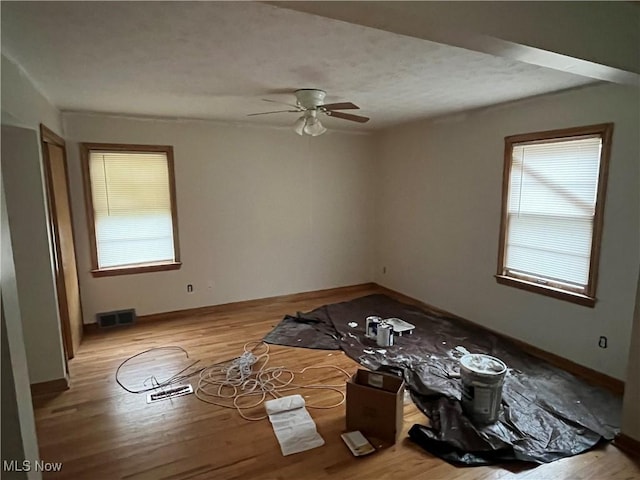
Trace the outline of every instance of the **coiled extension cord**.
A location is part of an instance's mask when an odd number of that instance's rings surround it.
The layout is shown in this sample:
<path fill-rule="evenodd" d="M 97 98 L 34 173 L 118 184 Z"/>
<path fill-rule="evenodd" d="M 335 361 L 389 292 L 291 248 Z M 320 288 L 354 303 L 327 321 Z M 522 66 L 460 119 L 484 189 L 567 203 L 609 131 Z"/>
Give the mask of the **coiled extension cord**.
<path fill-rule="evenodd" d="M 328 390 L 336 392 L 340 399 L 337 403 L 329 405 L 317 405 L 307 404 L 306 408 L 327 409 L 338 407 L 345 402 L 345 382 L 336 385 L 316 384 L 301 384 L 295 383 L 296 375 L 301 375 L 312 369 L 328 369 L 340 372 L 344 375 L 346 381 L 351 375 L 345 370 L 334 365 L 310 366 L 297 371 L 282 367 L 268 367 L 269 355 L 269 345 L 261 341 L 253 341 L 245 344 L 241 356 L 228 362 L 220 363 L 202 369 L 195 392 L 198 399 L 205 402 L 227 408 L 235 408 L 241 417 L 247 420 L 256 421 L 267 418 L 266 414 L 259 417 L 252 417 L 247 415 L 242 411 L 255 408 L 262 404 L 268 397 L 279 398 L 283 396 L 288 392 L 298 389 L 305 389 Z"/>

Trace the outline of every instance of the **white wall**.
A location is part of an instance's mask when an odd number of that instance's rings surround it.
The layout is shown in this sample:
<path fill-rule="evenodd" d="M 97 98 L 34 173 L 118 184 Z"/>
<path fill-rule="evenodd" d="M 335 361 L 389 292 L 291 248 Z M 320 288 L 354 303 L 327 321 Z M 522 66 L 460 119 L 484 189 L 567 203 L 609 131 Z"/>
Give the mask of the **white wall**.
<path fill-rule="evenodd" d="M 299 137 L 292 130 L 228 125 L 211 122 L 137 119 L 70 113 L 63 115 L 67 145 L 79 273 L 85 323 L 95 322 L 95 313 L 133 306 L 141 315 L 362 283 L 372 281 L 372 244 L 371 225 L 373 202 L 372 182 L 373 152 L 370 136 L 331 131 L 319 138 Z M 174 149 L 180 245 L 182 265 L 181 270 L 111 277 L 93 278 L 90 273 L 90 256 L 78 142 L 100 142 L 174 145 Z M 194 294 L 186 293 L 186 284 L 193 284 Z"/>
<path fill-rule="evenodd" d="M 14 260 L 3 179 L 0 179 L 0 225 L 1 313 L 1 366 L 2 370 L 1 405 L 2 426 L 1 443 L 2 460 L 33 461 L 39 459 L 39 454 L 31 395 L 27 359 L 24 342 Z M 40 472 L 33 471 L 28 473 L 4 472 L 2 477 L 38 479 L 42 477 Z"/>
<path fill-rule="evenodd" d="M 627 379 L 625 386 L 623 412 L 622 432 L 640 442 L 640 275 L 638 281 L 636 297 L 636 303 L 631 338 L 631 345 L 628 358 Z"/>
<path fill-rule="evenodd" d="M 14 248 L 15 266 L 30 380 L 35 383 L 64 378 L 66 370 L 60 330 L 50 237 L 48 228 L 43 169 L 38 131 L 41 121 L 58 133 L 62 129 L 59 113 L 35 87 L 21 69 L 3 55 L 2 60 L 1 102 L 3 127 L 2 138 L 2 170 L 6 191 L 7 208 Z"/>
<path fill-rule="evenodd" d="M 420 122 L 395 128 L 384 133 L 379 140 L 376 218 L 376 282 L 617 378 L 625 377 L 640 257 L 639 164 L 640 131 L 638 90 L 631 87 L 600 85 L 510 104 L 435 122 Z M 500 219 L 504 137 L 513 134 L 592 124 L 615 122 L 603 234 L 596 308 L 585 307 L 496 283 L 494 276 L 496 270 Z M 608 336 L 610 348 L 600 349 L 597 345 L 599 335 Z"/>
<path fill-rule="evenodd" d="M 30 380 L 35 383 L 63 378 L 66 372 L 57 305 L 55 286 L 51 262 L 48 226 L 44 217 L 44 203 L 39 164 L 40 146 L 36 131 L 19 127 L 2 126 L 2 173 L 6 198 L 6 208 L 11 235 L 15 265 L 15 273 Z"/>

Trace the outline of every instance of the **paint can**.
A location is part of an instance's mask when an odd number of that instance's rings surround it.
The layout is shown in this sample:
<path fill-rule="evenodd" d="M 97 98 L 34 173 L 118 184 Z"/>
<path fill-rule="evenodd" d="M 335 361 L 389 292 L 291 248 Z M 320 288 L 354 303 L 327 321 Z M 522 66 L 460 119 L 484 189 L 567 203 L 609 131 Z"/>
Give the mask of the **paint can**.
<path fill-rule="evenodd" d="M 377 345 L 381 347 L 388 347 L 393 345 L 393 327 L 385 322 L 381 322 L 377 327 L 377 331 L 376 340 Z"/>
<path fill-rule="evenodd" d="M 378 316 L 370 316 L 366 317 L 365 328 L 365 337 L 375 340 L 377 337 L 378 326 L 382 319 Z"/>
<path fill-rule="evenodd" d="M 495 357 L 482 354 L 467 354 L 460 359 L 460 371 L 462 390 L 462 397 L 461 401 L 463 409 L 470 419 L 476 423 L 483 424 L 494 423 L 498 418 L 502 395 L 502 389 L 507 369 L 505 363 Z"/>

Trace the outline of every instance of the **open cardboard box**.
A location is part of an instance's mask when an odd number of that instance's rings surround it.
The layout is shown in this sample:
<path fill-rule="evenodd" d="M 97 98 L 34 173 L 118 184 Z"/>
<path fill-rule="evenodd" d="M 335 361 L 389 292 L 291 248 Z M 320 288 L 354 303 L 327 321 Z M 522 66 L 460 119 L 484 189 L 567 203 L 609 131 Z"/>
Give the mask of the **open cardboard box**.
<path fill-rule="evenodd" d="M 405 384 L 403 379 L 390 374 L 375 372 L 359 369 L 346 384 L 346 425 L 347 431 L 360 431 L 377 447 L 378 440 L 384 443 L 395 444 L 403 428 L 404 390 Z"/>

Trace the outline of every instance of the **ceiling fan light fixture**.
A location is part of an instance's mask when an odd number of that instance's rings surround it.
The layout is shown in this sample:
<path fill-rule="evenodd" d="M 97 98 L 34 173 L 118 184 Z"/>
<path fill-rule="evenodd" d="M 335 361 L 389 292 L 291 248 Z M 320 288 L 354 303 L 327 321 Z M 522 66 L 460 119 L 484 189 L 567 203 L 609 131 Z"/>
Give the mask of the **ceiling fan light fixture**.
<path fill-rule="evenodd" d="M 304 135 L 304 129 L 306 125 L 306 119 L 305 115 L 302 115 L 294 124 L 294 130 L 297 134 L 301 136 Z"/>
<path fill-rule="evenodd" d="M 327 130 L 318 119 L 316 110 L 306 110 L 302 116 L 294 123 L 294 131 L 299 135 L 319 136 L 326 132 Z"/>
<path fill-rule="evenodd" d="M 326 132 L 327 130 L 316 117 L 312 117 L 307 120 L 306 125 L 303 129 L 304 133 L 308 135 L 314 136 L 318 136 Z"/>

